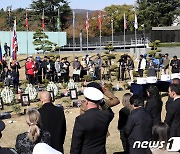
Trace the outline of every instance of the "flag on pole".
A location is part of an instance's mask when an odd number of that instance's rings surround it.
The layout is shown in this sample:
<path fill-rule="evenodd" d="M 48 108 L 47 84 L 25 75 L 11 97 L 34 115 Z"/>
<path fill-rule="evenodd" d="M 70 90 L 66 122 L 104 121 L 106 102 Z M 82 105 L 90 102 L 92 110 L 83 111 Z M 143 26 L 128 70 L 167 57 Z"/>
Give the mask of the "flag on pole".
<path fill-rule="evenodd" d="M 44 10 L 43 8 L 42 20 L 42 29 L 44 30 L 45 25 L 44 22 Z"/>
<path fill-rule="evenodd" d="M 76 21 L 75 12 L 73 10 L 73 29 L 76 29 Z"/>
<path fill-rule="evenodd" d="M 127 29 L 127 23 L 125 13 L 124 14 L 124 29 Z"/>
<path fill-rule="evenodd" d="M 0 63 L 2 63 L 2 53 L 1 42 L 0 43 Z"/>
<path fill-rule="evenodd" d="M 27 31 L 29 27 L 28 22 L 28 16 L 26 11 L 26 20 L 25 18 L 26 26 Z"/>
<path fill-rule="evenodd" d="M 102 14 L 98 15 L 98 28 L 100 31 L 101 27 L 101 15 Z"/>
<path fill-rule="evenodd" d="M 135 17 L 134 28 L 137 29 L 138 29 L 138 25 L 137 16 L 135 13 Z"/>
<path fill-rule="evenodd" d="M 16 20 L 15 18 L 14 23 L 13 33 L 12 44 L 12 59 L 15 60 L 17 59 L 18 43 L 17 42 L 16 26 Z"/>
<path fill-rule="evenodd" d="M 88 13 L 87 11 L 86 22 L 86 29 L 88 32 L 89 26 L 89 20 Z"/>

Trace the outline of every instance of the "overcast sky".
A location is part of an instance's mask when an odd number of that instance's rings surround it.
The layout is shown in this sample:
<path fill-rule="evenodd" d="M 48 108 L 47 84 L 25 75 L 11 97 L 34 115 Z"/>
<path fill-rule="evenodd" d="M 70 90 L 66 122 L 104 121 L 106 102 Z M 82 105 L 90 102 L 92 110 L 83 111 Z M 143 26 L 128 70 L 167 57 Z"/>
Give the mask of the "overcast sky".
<path fill-rule="evenodd" d="M 81 9 L 96 10 L 100 10 L 106 7 L 107 6 L 109 6 L 113 4 L 119 5 L 126 4 L 124 3 L 129 4 L 130 4 L 134 5 L 135 1 L 136 0 L 68 0 L 70 3 L 71 8 L 74 9 Z M 0 0 L 0 8 L 2 8 L 6 9 L 8 7 L 6 6 L 11 6 L 11 4 L 13 9 L 20 8 L 20 7 L 23 8 L 28 8 L 29 6 L 30 3 L 31 5 L 32 0 Z"/>

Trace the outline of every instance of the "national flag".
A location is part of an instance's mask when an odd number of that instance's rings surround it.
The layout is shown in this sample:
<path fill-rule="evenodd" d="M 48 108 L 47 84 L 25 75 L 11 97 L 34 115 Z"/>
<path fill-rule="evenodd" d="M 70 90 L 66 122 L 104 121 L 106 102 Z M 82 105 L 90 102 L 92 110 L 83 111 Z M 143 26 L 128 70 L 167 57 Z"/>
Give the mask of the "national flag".
<path fill-rule="evenodd" d="M 138 25 L 137 16 L 135 13 L 135 17 L 134 28 L 137 29 L 138 29 Z"/>
<path fill-rule="evenodd" d="M 101 27 L 101 15 L 102 14 L 98 15 L 98 28 L 100 31 Z"/>
<path fill-rule="evenodd" d="M 44 22 L 44 10 L 43 8 L 42 20 L 42 29 L 44 30 L 45 25 Z"/>
<path fill-rule="evenodd" d="M 76 21 L 75 12 L 73 10 L 73 29 L 76 29 Z"/>
<path fill-rule="evenodd" d="M 16 20 L 15 18 L 14 23 L 13 33 L 12 44 L 12 59 L 15 60 L 17 59 L 18 43 L 17 42 L 16 26 Z"/>
<path fill-rule="evenodd" d="M 127 29 L 127 23 L 125 13 L 124 14 L 124 29 Z"/>
<path fill-rule="evenodd" d="M 2 53 L 1 42 L 0 45 L 0 63 L 2 63 Z"/>
<path fill-rule="evenodd" d="M 27 31 L 29 27 L 28 22 L 28 16 L 26 11 L 26 20 L 25 18 L 26 26 Z"/>
<path fill-rule="evenodd" d="M 89 26 L 89 20 L 88 13 L 87 11 L 86 22 L 86 29 L 88 32 Z"/>

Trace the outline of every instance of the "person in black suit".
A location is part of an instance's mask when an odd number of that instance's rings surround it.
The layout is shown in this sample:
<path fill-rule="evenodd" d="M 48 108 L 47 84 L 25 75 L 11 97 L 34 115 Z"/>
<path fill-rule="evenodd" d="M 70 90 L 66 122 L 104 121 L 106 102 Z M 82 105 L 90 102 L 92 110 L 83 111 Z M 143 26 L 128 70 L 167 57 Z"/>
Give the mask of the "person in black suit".
<path fill-rule="evenodd" d="M 114 114 L 111 109 L 112 108 L 109 108 L 105 110 L 99 110 L 98 106 L 101 102 L 103 98 L 103 93 L 99 90 L 97 88 L 91 87 L 86 87 L 84 91 L 85 100 L 83 102 L 84 106 L 87 108 L 85 113 L 76 117 L 76 118 L 73 131 L 71 147 L 70 154 L 106 154 L 105 143 L 106 145 L 106 137 L 108 129 L 108 127 L 114 116 Z"/>
<path fill-rule="evenodd" d="M 51 96 L 49 92 L 45 91 L 40 93 L 40 99 L 43 105 L 39 110 L 41 116 L 42 124 L 42 128 L 45 132 L 46 131 L 50 132 L 51 136 L 51 146 L 55 149 L 63 153 L 63 146 L 65 138 L 66 132 L 66 121 L 63 109 L 59 107 L 54 106 L 51 101 Z"/>
<path fill-rule="evenodd" d="M 147 111 L 152 115 L 153 119 L 153 125 L 155 125 L 161 122 L 161 118 L 162 104 L 161 95 L 160 97 L 159 91 L 157 87 L 153 85 L 150 85 L 147 89 L 146 88 L 148 97 L 147 102 L 145 107 L 146 111 Z"/>
<path fill-rule="evenodd" d="M 180 85 L 175 84 L 171 84 L 169 88 L 169 95 L 172 99 L 173 97 L 173 102 L 170 103 L 172 104 L 168 106 L 168 109 L 166 114 L 165 121 L 164 121 L 170 128 L 170 137 L 180 137 L 180 119 L 179 121 L 180 117 Z"/>
<path fill-rule="evenodd" d="M 119 116 L 118 125 L 118 129 L 120 132 L 120 138 L 122 142 L 123 148 L 126 153 L 127 150 L 128 140 L 126 136 L 125 135 L 125 127 L 127 123 L 128 117 L 130 114 L 130 103 L 129 101 L 131 96 L 133 96 L 129 93 L 127 93 L 123 95 L 122 103 L 124 107 L 119 111 Z"/>
<path fill-rule="evenodd" d="M 170 105 L 172 104 L 173 100 L 174 99 L 169 96 L 167 101 L 166 102 L 165 109 L 166 107 L 166 112 L 168 112 L 169 106 Z M 179 78 L 175 78 L 171 80 L 172 85 L 173 84 L 177 84 L 180 85 L 180 79 Z"/>
<path fill-rule="evenodd" d="M 135 147 L 133 148 L 135 141 L 150 141 L 152 136 L 152 130 L 153 120 L 151 115 L 146 111 L 145 110 L 143 106 L 144 106 L 144 102 L 142 98 L 137 95 L 133 95 L 130 99 L 130 102 L 131 114 L 129 115 L 127 123 L 125 127 L 125 133 L 128 138 L 128 146 L 129 146 L 128 150 L 129 154 L 145 154 L 150 150 Z"/>

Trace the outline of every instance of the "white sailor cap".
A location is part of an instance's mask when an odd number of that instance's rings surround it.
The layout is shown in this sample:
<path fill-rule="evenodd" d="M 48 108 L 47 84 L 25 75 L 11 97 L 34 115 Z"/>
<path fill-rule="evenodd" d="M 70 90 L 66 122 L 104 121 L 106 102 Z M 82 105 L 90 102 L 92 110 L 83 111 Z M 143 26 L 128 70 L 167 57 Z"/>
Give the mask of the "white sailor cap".
<path fill-rule="evenodd" d="M 91 101 L 97 103 L 101 100 L 103 99 L 103 93 L 99 90 L 96 88 L 92 87 L 88 87 L 84 89 L 84 95 L 86 99 Z"/>

